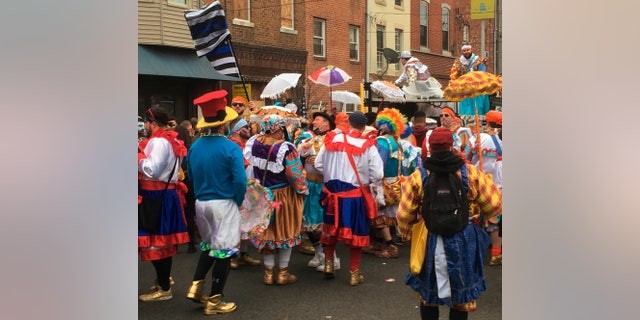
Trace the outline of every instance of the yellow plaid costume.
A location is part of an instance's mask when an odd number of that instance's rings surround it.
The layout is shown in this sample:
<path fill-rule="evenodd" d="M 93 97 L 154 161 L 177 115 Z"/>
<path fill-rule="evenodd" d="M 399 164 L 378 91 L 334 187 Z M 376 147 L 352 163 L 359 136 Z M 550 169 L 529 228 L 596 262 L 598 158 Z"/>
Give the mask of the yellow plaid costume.
<path fill-rule="evenodd" d="M 468 198 L 470 202 L 469 216 L 474 218 L 474 222 L 478 223 L 480 215 L 486 220 L 502 213 L 501 193 L 500 189 L 494 184 L 490 176 L 485 175 L 474 166 L 470 164 L 465 164 L 467 170 L 468 184 Z M 404 241 L 411 239 L 412 225 L 421 220 L 421 208 L 423 196 L 423 176 L 420 170 L 415 170 L 401 185 L 401 197 L 397 217 L 398 225 L 398 229 Z M 475 311 L 476 307 L 476 299 L 462 304 L 454 304 L 453 308 L 463 311 Z M 423 305 L 429 305 L 425 302 L 418 292 L 419 299 Z M 458 177 L 462 173 L 458 170 Z"/>
<path fill-rule="evenodd" d="M 494 184 L 490 176 L 484 174 L 471 164 L 466 164 L 469 183 L 469 187 L 468 198 L 470 202 L 469 217 L 478 218 L 481 214 L 485 221 L 502 213 L 502 197 L 501 192 L 498 187 Z M 422 175 L 419 170 L 415 170 L 401 185 L 401 197 L 397 217 L 399 230 L 404 240 L 409 240 L 411 235 L 411 226 L 422 218 L 420 212 L 423 197 L 422 182 Z M 461 176 L 460 170 L 457 176 Z"/>

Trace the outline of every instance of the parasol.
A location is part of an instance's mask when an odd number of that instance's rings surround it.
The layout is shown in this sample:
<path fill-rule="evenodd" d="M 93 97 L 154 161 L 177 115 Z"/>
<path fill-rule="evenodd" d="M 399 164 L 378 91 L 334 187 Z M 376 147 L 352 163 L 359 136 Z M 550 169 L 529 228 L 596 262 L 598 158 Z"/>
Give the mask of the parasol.
<path fill-rule="evenodd" d="M 339 85 L 345 83 L 351 79 L 351 76 L 341 69 L 332 65 L 328 65 L 319 69 L 315 71 L 307 77 L 314 83 L 323 85 L 329 87 L 330 91 L 330 98 L 331 96 L 331 87 Z M 329 108 L 331 109 L 331 98 L 330 100 Z"/>
<path fill-rule="evenodd" d="M 341 103 L 347 104 L 351 103 L 356 105 L 356 106 L 360 105 L 361 101 L 361 100 L 360 96 L 354 93 L 347 91 L 333 91 L 331 94 L 331 99 L 334 101 L 343 102 Z"/>
<path fill-rule="evenodd" d="M 273 210 L 274 203 L 273 200 L 273 196 L 269 189 L 261 185 L 257 179 L 253 178 L 249 178 L 247 182 L 247 189 L 242 207 L 240 208 L 241 220 L 241 239 L 249 239 L 256 238 L 266 230 L 269 225 L 270 220 Z"/>
<path fill-rule="evenodd" d="M 301 118 L 296 114 L 292 112 L 288 109 L 280 106 L 263 106 L 256 112 L 250 115 L 249 122 L 257 127 L 252 127 L 253 132 L 260 132 L 259 124 L 266 115 L 278 115 L 282 117 L 285 121 L 287 130 L 289 134 L 295 133 L 295 129 L 301 127 Z"/>
<path fill-rule="evenodd" d="M 482 95 L 488 95 L 496 93 L 502 89 L 502 77 L 483 71 L 473 71 L 465 74 L 454 80 L 450 80 L 448 85 L 444 91 L 444 97 L 451 101 L 460 101 L 467 98 L 473 98 Z M 474 106 L 475 112 L 475 119 L 476 131 L 479 136 L 479 119 L 477 106 Z M 479 163 L 479 170 L 482 170 L 482 154 L 480 151 L 480 143 L 477 142 Z"/>
<path fill-rule="evenodd" d="M 471 98 L 482 95 L 493 94 L 499 91 L 502 87 L 502 77 L 487 72 L 479 71 L 473 71 L 465 74 L 454 80 L 449 81 L 448 85 L 444 91 L 444 97 L 451 101 L 460 101 L 467 98 Z"/>
<path fill-rule="evenodd" d="M 394 102 L 404 102 L 405 100 L 404 92 L 400 88 L 394 84 L 388 81 L 381 80 L 377 80 L 372 82 L 370 86 L 372 91 L 383 97 L 383 100 Z"/>
<path fill-rule="evenodd" d="M 262 99 L 266 98 L 275 99 L 279 98 L 284 92 L 290 88 L 296 87 L 301 74 L 297 73 L 283 73 L 278 75 L 271 79 L 264 89 L 260 96 Z"/>

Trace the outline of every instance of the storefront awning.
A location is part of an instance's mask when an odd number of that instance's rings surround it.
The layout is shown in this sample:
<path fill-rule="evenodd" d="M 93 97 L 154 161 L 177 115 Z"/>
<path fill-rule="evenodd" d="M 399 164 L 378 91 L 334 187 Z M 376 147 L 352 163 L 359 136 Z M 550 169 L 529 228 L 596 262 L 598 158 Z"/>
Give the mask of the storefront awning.
<path fill-rule="evenodd" d="M 240 81 L 240 79 L 224 75 L 218 72 L 214 69 L 206 58 L 198 58 L 194 50 L 185 49 L 161 46 L 156 46 L 138 45 L 138 74 L 143 75 L 167 76 L 230 81 Z"/>

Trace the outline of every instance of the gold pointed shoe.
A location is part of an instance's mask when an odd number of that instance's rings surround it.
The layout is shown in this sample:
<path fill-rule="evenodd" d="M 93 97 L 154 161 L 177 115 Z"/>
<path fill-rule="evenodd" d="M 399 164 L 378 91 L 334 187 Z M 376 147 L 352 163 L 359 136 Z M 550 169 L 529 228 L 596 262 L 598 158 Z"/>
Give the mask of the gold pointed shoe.
<path fill-rule="evenodd" d="M 199 280 L 197 281 L 192 281 L 192 283 L 188 290 L 186 297 L 196 303 L 204 303 L 206 302 L 206 298 L 202 293 L 203 288 L 204 284 L 204 280 Z"/>
<path fill-rule="evenodd" d="M 308 240 L 304 240 L 297 246 L 299 251 L 299 252 L 309 255 L 314 255 L 315 253 L 315 249 Z"/>
<path fill-rule="evenodd" d="M 261 264 L 260 260 L 252 258 L 248 253 L 243 253 L 245 254 L 241 254 L 240 258 L 238 258 L 238 263 L 240 264 L 244 264 L 254 266 L 260 265 Z"/>
<path fill-rule="evenodd" d="M 170 288 L 169 290 L 165 291 L 160 288 L 157 289 L 152 291 L 146 294 L 143 294 L 139 296 L 139 300 L 145 302 L 160 301 L 172 299 L 172 289 Z"/>
<path fill-rule="evenodd" d="M 490 266 L 496 266 L 501 265 L 502 261 L 502 255 L 498 255 L 500 256 L 495 256 L 491 257 L 491 259 L 489 263 Z"/>
<path fill-rule="evenodd" d="M 222 300 L 222 294 L 218 294 L 207 298 L 204 310 L 204 314 L 207 315 L 220 314 L 227 313 L 235 311 L 237 307 L 235 303 L 231 302 L 226 302 Z"/>
<path fill-rule="evenodd" d="M 334 260 L 332 259 L 326 259 L 325 257 L 325 261 L 324 270 L 325 278 L 334 278 L 335 276 Z"/>
<path fill-rule="evenodd" d="M 230 259 L 230 268 L 233 269 L 237 269 L 239 266 L 238 258 L 236 257 Z"/>
<path fill-rule="evenodd" d="M 274 272 L 273 268 L 265 268 L 264 281 L 265 284 L 267 285 L 271 285 L 274 283 L 274 279 L 273 278 Z"/>
<path fill-rule="evenodd" d="M 160 286 L 158 285 L 158 281 L 156 278 L 154 281 L 154 285 L 151 286 L 149 290 L 152 291 L 154 291 L 160 289 Z M 172 286 L 173 286 L 175 282 L 173 278 L 171 277 L 169 277 L 171 287 Z"/>
<path fill-rule="evenodd" d="M 359 270 L 351 271 L 350 272 L 350 284 L 351 286 L 355 286 L 363 283 L 364 281 L 364 277 Z"/>
<path fill-rule="evenodd" d="M 287 284 L 294 283 L 297 281 L 297 276 L 293 275 L 288 272 L 288 268 L 280 268 L 280 269 L 277 276 L 276 283 L 279 285 L 283 285 Z"/>

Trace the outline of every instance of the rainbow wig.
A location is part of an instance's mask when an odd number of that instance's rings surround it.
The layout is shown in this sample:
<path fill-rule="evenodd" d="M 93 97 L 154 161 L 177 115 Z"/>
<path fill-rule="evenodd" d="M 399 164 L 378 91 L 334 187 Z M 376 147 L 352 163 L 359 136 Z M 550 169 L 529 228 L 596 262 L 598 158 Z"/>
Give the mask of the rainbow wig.
<path fill-rule="evenodd" d="M 381 133 L 385 131 L 394 136 L 397 137 L 406 130 L 405 124 L 407 120 L 405 116 L 401 114 L 399 110 L 394 108 L 388 108 L 390 109 L 385 109 L 379 112 L 376 118 L 375 123 L 376 127 Z"/>
<path fill-rule="evenodd" d="M 412 134 L 412 123 L 410 122 L 406 122 L 405 124 L 406 130 L 400 134 L 400 138 L 402 139 L 406 139 L 408 137 Z"/>

